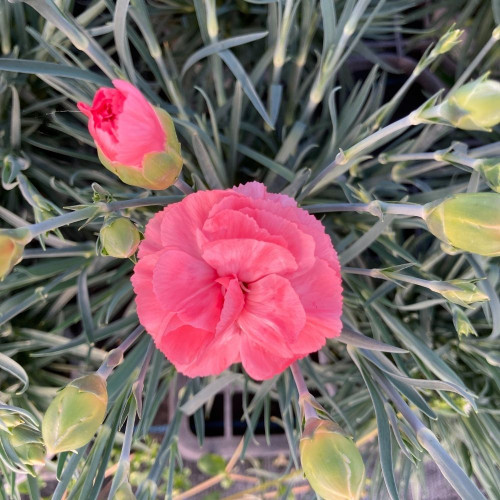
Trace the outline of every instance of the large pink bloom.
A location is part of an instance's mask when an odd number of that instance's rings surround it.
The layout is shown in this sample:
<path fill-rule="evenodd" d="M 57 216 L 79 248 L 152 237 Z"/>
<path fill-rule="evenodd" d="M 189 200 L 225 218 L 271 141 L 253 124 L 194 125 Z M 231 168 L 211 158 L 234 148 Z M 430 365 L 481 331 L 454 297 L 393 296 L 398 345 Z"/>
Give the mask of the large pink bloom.
<path fill-rule="evenodd" d="M 320 222 L 298 206 L 290 197 L 268 193 L 264 185 L 254 182 L 230 190 L 198 192 L 156 214 L 147 225 L 132 279 L 140 322 L 153 337 L 157 346 L 179 371 L 190 377 L 218 374 L 234 363 L 241 362 L 249 375 L 258 380 L 267 379 L 281 372 L 296 360 L 321 348 L 327 339 L 339 336 L 341 329 L 342 290 L 339 265 L 336 253 Z"/>

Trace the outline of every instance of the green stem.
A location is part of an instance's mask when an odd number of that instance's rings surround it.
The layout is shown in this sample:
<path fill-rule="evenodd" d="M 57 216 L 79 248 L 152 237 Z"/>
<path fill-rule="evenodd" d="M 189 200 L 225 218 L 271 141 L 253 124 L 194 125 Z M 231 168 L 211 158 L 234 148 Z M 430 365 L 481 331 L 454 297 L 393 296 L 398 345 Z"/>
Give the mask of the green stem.
<path fill-rule="evenodd" d="M 137 198 L 129 200 L 124 200 L 105 203 L 99 203 L 52 218 L 45 221 L 27 226 L 31 237 L 33 238 L 39 235 L 66 225 L 95 217 L 99 215 L 131 208 L 150 206 L 162 206 L 182 200 L 184 196 L 174 195 L 166 196 L 153 196 L 145 198 Z"/>
<path fill-rule="evenodd" d="M 306 384 L 300 368 L 298 363 L 296 360 L 290 367 L 299 395 L 299 397 L 307 396 L 313 398 L 309 391 Z M 304 416 L 306 421 L 312 418 L 318 418 L 317 414 L 313 406 L 309 404 L 305 399 L 304 402 Z"/>
<path fill-rule="evenodd" d="M 350 212 L 369 213 L 372 215 L 380 217 L 384 214 L 404 215 L 409 216 L 423 218 L 424 214 L 424 208 L 422 205 L 414 204 L 404 204 L 375 201 L 367 204 L 361 203 L 352 203 L 322 204 L 307 205 L 303 207 L 310 213 Z"/>

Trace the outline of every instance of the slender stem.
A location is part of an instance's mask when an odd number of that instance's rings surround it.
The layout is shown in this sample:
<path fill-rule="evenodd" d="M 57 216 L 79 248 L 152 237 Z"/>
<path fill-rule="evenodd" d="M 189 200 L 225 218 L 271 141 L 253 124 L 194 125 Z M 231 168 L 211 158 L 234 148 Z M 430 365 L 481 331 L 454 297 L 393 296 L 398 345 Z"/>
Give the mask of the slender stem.
<path fill-rule="evenodd" d="M 130 208 L 149 206 L 162 206 L 182 200 L 184 196 L 174 195 L 166 196 L 153 196 L 145 198 L 137 198 L 129 200 L 124 200 L 105 203 L 98 203 L 81 209 L 66 213 L 38 223 L 26 226 L 29 230 L 31 237 L 33 238 L 39 235 L 58 228 L 67 225 L 94 217 L 98 215 Z"/>
<path fill-rule="evenodd" d="M 460 77 L 456 81 L 449 93 L 451 93 L 462 85 L 472 74 L 479 64 L 483 59 L 489 51 L 495 45 L 499 38 L 497 34 L 497 30 L 495 30 L 490 38 L 473 60 L 467 67 Z"/>
<path fill-rule="evenodd" d="M 33 238 L 39 235 L 66 225 L 72 224 L 72 223 L 87 219 L 96 215 L 100 210 L 99 206 L 90 206 L 83 209 L 68 213 L 28 226 L 30 233 Z"/>
<path fill-rule="evenodd" d="M 131 400 L 124 437 L 124 439 L 120 456 L 120 462 L 129 462 L 130 458 L 130 453 L 132 442 L 135 420 L 136 409 L 136 405 L 133 397 Z"/>
<path fill-rule="evenodd" d="M 307 396 L 313 398 L 309 391 L 299 366 L 298 362 L 296 360 L 290 367 L 299 395 L 299 397 Z M 303 401 L 304 407 L 304 415 L 306 421 L 312 418 L 317 418 L 317 414 L 313 406 L 309 404 L 306 400 Z"/>
<path fill-rule="evenodd" d="M 140 336 L 144 332 L 144 327 L 140 324 L 120 345 L 109 352 L 104 361 L 100 367 L 97 371 L 97 374 L 101 375 L 105 379 L 111 374 L 114 368 L 120 364 L 123 360 L 123 355 L 134 343 Z"/>
<path fill-rule="evenodd" d="M 405 215 L 423 218 L 424 213 L 424 209 L 422 205 L 414 204 L 406 204 L 392 203 L 375 201 L 367 204 L 357 203 L 316 204 L 303 206 L 310 213 L 350 212 L 354 211 L 360 213 L 366 212 L 379 217 L 384 214 Z"/>
<path fill-rule="evenodd" d="M 174 184 L 180 191 L 186 195 L 192 194 L 194 191 L 180 176 Z"/>
<path fill-rule="evenodd" d="M 413 113 L 398 120 L 370 135 L 344 152 L 345 161 L 354 157 L 358 157 L 362 154 L 370 150 L 380 142 L 394 135 L 411 126 L 416 124 L 413 117 Z"/>
<path fill-rule="evenodd" d="M 184 196 L 176 195 L 168 195 L 164 196 L 152 196 L 144 198 L 138 198 L 127 200 L 123 200 L 111 202 L 104 205 L 105 211 L 116 211 L 124 209 L 141 207 L 150 206 L 162 206 L 177 202 L 182 200 Z"/>
<path fill-rule="evenodd" d="M 334 161 L 323 169 L 304 189 L 299 199 L 303 199 L 331 172 L 338 166 L 343 165 L 355 159 L 381 145 L 390 138 L 401 133 L 405 129 L 417 124 L 412 112 L 409 115 L 398 120 L 370 135 L 345 151 L 338 154 Z"/>

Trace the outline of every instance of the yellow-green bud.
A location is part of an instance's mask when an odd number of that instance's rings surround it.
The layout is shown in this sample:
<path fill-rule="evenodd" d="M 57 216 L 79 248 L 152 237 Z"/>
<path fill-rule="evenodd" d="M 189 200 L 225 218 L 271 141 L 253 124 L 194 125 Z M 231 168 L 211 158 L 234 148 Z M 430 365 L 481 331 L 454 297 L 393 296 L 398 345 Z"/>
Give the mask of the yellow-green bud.
<path fill-rule="evenodd" d="M 45 448 L 41 439 L 40 433 L 30 427 L 23 425 L 18 425 L 12 429 L 9 438 L 10 443 L 18 456 L 24 464 L 29 466 L 44 465 L 45 461 Z"/>
<path fill-rule="evenodd" d="M 457 287 L 457 289 L 442 290 L 438 289 L 435 290 L 448 300 L 453 303 L 465 306 L 470 304 L 489 300 L 489 296 L 480 291 L 478 287 L 474 283 L 469 280 L 455 279 L 444 283 L 444 285 L 449 284 L 454 286 L 452 287 Z"/>
<path fill-rule="evenodd" d="M 351 439 L 345 436 L 337 425 L 328 421 L 314 418 L 307 421 L 300 444 L 300 451 L 302 467 L 306 477 L 314 491 L 325 500 L 358 500 L 361 496 L 365 478 L 365 469 L 361 454 Z"/>
<path fill-rule="evenodd" d="M 465 193 L 452 196 L 441 201 L 430 203 L 424 206 L 424 218 L 431 233 L 445 243 L 459 249 L 485 256 L 500 256 L 500 193 Z"/>
<path fill-rule="evenodd" d="M 23 423 L 24 421 L 20 416 L 18 413 L 13 412 L 6 410 L 0 410 L 0 420 L 4 425 L 6 427 L 10 429 L 19 425 Z"/>
<path fill-rule="evenodd" d="M 432 50 L 430 55 L 433 59 L 439 55 L 444 54 L 452 49 L 456 44 L 460 43 L 459 39 L 463 32 L 463 30 L 456 29 L 450 30 L 441 37 L 438 41 L 436 45 Z"/>
<path fill-rule="evenodd" d="M 496 158 L 482 159 L 476 164 L 477 168 L 484 178 L 486 182 L 490 188 L 500 194 L 500 158 Z"/>
<path fill-rule="evenodd" d="M 18 229 L 0 229 L 0 282 L 8 275 L 15 265 L 21 261 L 25 245 L 31 240 L 29 233 L 26 229 L 22 228 Z"/>
<path fill-rule="evenodd" d="M 75 450 L 88 443 L 102 423 L 105 416 L 108 398 L 105 378 L 97 374 L 91 374 L 86 376 L 76 379 L 60 390 L 47 409 L 42 422 L 42 436 L 49 453 L 56 453 Z"/>
<path fill-rule="evenodd" d="M 500 82 L 482 77 L 461 87 L 454 92 L 443 102 L 439 108 L 439 115 L 455 127 L 466 130 L 484 130 L 488 131 L 500 122 Z"/>
<path fill-rule="evenodd" d="M 477 336 L 477 332 L 467 316 L 462 309 L 457 307 L 453 307 L 453 322 L 456 330 L 460 338 L 463 336 L 467 336 L 472 335 Z"/>
<path fill-rule="evenodd" d="M 134 223 L 127 218 L 122 217 L 112 219 L 101 228 L 100 234 L 100 238 L 102 246 L 103 254 L 118 258 L 129 258 L 135 253 L 139 245 L 141 238 L 140 233 Z"/>

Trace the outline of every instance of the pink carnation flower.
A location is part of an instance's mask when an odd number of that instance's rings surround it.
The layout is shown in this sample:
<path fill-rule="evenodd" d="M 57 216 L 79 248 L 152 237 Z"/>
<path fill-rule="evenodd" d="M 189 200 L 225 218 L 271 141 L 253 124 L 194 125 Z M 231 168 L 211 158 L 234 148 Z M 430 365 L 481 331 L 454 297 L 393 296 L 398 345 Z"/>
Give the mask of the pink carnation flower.
<path fill-rule="evenodd" d="M 321 223 L 287 196 L 268 193 L 264 185 L 254 182 L 224 191 L 201 191 L 187 196 L 182 202 L 168 206 L 153 217 L 146 227 L 145 238 L 141 244 L 132 280 L 140 322 L 153 337 L 157 346 L 179 371 L 190 377 L 218 374 L 234 363 L 241 362 L 249 375 L 258 380 L 268 379 L 281 372 L 296 360 L 321 348 L 327 339 L 339 336 L 341 329 L 342 292 L 339 262 L 334 248 Z"/>
<path fill-rule="evenodd" d="M 128 184 L 151 189 L 164 189 L 172 185 L 178 176 L 182 165 L 182 159 L 180 155 L 180 144 L 177 138 L 171 117 L 165 110 L 152 106 L 138 89 L 128 82 L 121 80 L 113 80 L 114 88 L 101 87 L 96 93 L 91 105 L 81 102 L 77 103 L 78 108 L 89 118 L 88 129 L 97 146 L 99 157 L 104 166 L 120 177 L 122 181 Z"/>

